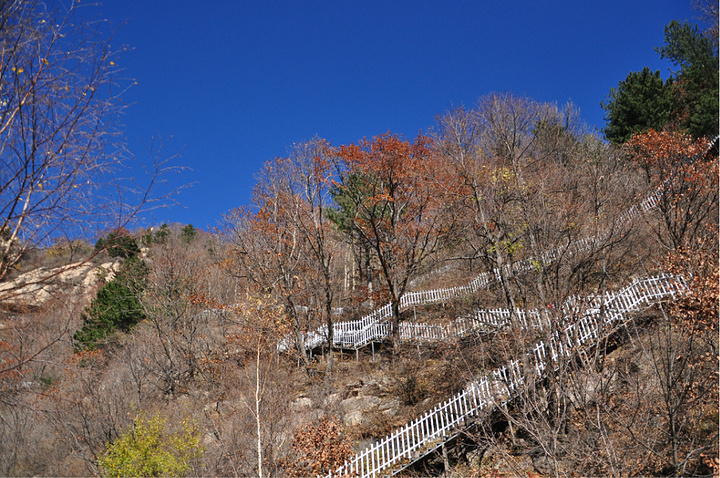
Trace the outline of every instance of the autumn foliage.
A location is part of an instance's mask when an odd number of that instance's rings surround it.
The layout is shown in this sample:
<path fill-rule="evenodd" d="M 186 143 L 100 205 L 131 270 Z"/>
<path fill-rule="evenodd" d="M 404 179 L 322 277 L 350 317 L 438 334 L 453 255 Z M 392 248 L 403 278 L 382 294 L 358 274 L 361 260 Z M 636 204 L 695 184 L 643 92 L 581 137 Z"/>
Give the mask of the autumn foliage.
<path fill-rule="evenodd" d="M 285 470 L 288 477 L 321 476 L 335 470 L 343 464 L 345 460 L 353 455 L 350 442 L 344 434 L 342 427 L 336 420 L 325 417 L 316 425 L 309 425 L 295 433 L 291 446 L 291 456 L 285 460 Z"/>
<path fill-rule="evenodd" d="M 379 263 L 384 290 L 393 306 L 394 331 L 398 330 L 400 298 L 408 288 L 409 281 L 421 271 L 438 251 L 442 239 L 448 232 L 452 215 L 447 214 L 445 196 L 441 187 L 443 171 L 433 148 L 431 138 L 421 135 L 411 142 L 398 135 L 387 133 L 371 139 L 365 139 L 358 144 L 340 146 L 331 152 L 342 166 L 333 188 L 333 197 L 337 205 L 334 220 L 343 231 L 359 238 L 360 242 L 373 251 Z"/>
<path fill-rule="evenodd" d="M 718 159 L 712 150 L 712 143 L 706 139 L 694 139 L 686 134 L 670 130 L 660 131 L 651 130 L 646 133 L 636 135 L 625 145 L 626 156 L 644 171 L 647 184 L 653 188 L 659 188 L 662 192 L 655 215 L 659 217 L 659 224 L 655 231 L 660 242 L 671 251 L 692 245 L 697 238 L 716 235 L 718 212 Z"/>
<path fill-rule="evenodd" d="M 719 290 L 720 278 L 718 270 L 718 243 L 710 239 L 698 239 L 695 243 L 682 248 L 669 254 L 666 261 L 668 270 L 675 274 L 685 277 L 689 283 L 689 293 L 672 304 L 672 311 L 671 315 L 680 325 L 685 334 L 700 333 L 716 341 L 718 332 L 718 304 L 720 304 L 720 295 Z"/>
<path fill-rule="evenodd" d="M 663 180 L 697 159 L 702 160 L 702 156 L 707 152 L 711 142 L 704 138 L 694 139 L 690 136 L 681 132 L 670 130 L 657 131 L 652 129 L 644 133 L 634 135 L 625 145 L 628 157 L 645 170 L 649 178 L 654 181 Z"/>
<path fill-rule="evenodd" d="M 433 134 L 409 139 L 391 133 L 336 147 L 319 138 L 291 146 L 288 156 L 269 160 L 259 174 L 251 205 L 229 212 L 222 234 L 210 236 L 190 228 L 165 227 L 144 242 L 148 272 L 134 282 L 143 317 L 103 339 L 103 350 L 72 353 L 71 335 L 79 329 L 84 304 L 27 314 L 0 305 L 0 475 L 109 474 L 185 474 L 199 471 L 216 476 L 317 476 L 336 471 L 355 451 L 336 416 L 356 393 L 379 398 L 361 412 L 375 418 L 359 427 L 344 416 L 350 433 L 372 440 L 432 407 L 432 403 L 547 338 L 544 331 L 522 329 L 518 313 L 508 331 L 473 333 L 452 342 L 404 346 L 398 334 L 366 350 L 350 355 L 333 342 L 333 324 L 344 338 L 363 331 L 354 321 L 391 302 L 392 316 L 383 308 L 383 318 L 398 331 L 401 319 L 443 325 L 474 310 L 498 308 L 547 310 L 551 322 L 569 319 L 560 313 L 567 297 L 608 294 L 640 276 L 668 272 L 685 278 L 690 292 L 629 316 L 622 328 L 550 370 L 538 381 L 528 381 L 515 401 L 464 430 L 461 445 L 523 457 L 522 469 L 549 475 L 641 475 L 702 474 L 717 471 L 718 323 L 718 159 L 709 143 L 672 130 L 638 133 L 622 148 L 605 143 L 576 124 L 576 111 L 505 94 L 492 94 L 470 109 L 459 108 L 439 118 Z M 407 292 L 469 284 L 475 277 L 489 277 L 480 292 L 400 309 L 400 300 Z M 430 377 L 427 398 L 403 399 L 418 377 Z M 194 416 L 193 427 L 170 426 L 165 417 Z M 435 360 L 439 353 L 452 361 L 452 374 Z M 479 476 L 485 468 L 467 462 L 468 475 Z M 133 417 L 137 409 L 149 412 L 163 407 L 163 414 Z M 415 463 L 418 467 L 440 462 L 431 456 Z M 114 310 L 94 301 L 99 316 Z"/>

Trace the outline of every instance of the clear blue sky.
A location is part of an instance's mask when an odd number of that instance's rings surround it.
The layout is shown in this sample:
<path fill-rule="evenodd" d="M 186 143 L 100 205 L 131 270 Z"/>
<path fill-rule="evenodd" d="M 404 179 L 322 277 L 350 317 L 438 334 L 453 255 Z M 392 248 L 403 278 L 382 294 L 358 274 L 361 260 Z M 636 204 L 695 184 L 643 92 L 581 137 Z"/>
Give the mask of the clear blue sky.
<path fill-rule="evenodd" d="M 129 149 L 139 160 L 148 161 L 147 149 L 154 137 L 169 139 L 164 154 L 181 153 L 176 163 L 193 170 L 167 177 L 171 188 L 194 183 L 177 197 L 182 206 L 158 210 L 145 220 L 146 226 L 166 222 L 190 223 L 200 228 L 217 227 L 224 212 L 249 202 L 255 175 L 266 160 L 285 155 L 289 145 L 319 135 L 337 146 L 390 131 L 410 137 L 433 126 L 435 116 L 456 105 L 472 106 L 480 96 L 499 90 L 559 104 L 573 101 L 588 125 L 601 128 L 604 123 L 600 102 L 628 73 L 649 66 L 667 77 L 670 64 L 660 59 L 653 49 L 663 43 L 663 26 L 673 19 L 697 21 L 690 0 L 444 1 L 290 1 L 107 0 L 95 10 L 117 28 L 113 41 L 114 48 L 131 47 L 116 62 L 125 76 L 138 81 L 123 98 L 129 106 L 122 119 Z"/>

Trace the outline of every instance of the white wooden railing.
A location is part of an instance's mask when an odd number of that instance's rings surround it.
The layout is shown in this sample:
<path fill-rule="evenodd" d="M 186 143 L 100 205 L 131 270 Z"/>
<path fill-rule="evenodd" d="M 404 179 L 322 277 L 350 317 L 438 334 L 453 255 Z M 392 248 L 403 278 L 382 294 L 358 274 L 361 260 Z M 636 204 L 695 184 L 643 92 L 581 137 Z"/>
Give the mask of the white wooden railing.
<path fill-rule="evenodd" d="M 499 404 L 503 404 L 522 393 L 524 383 L 538 378 L 548 367 L 555 368 L 561 355 L 567 356 L 574 350 L 602 336 L 612 326 L 626 319 L 626 314 L 635 312 L 659 299 L 673 298 L 687 290 L 687 285 L 682 277 L 661 275 L 636 281 L 615 294 L 606 296 L 600 306 L 552 334 L 547 341 L 542 341 L 530 349 L 524 358 L 517 359 L 468 384 L 463 390 L 426 413 L 360 452 L 328 476 L 344 476 L 373 477 L 400 469 L 426 454 L 454 436 L 473 418 Z"/>
<path fill-rule="evenodd" d="M 389 324 L 382 322 L 392 316 L 392 304 L 389 303 L 358 320 L 333 323 L 333 346 L 338 347 L 358 349 L 374 341 L 387 338 L 391 330 Z M 466 285 L 422 291 L 415 291 L 404 294 L 400 300 L 400 311 L 413 306 L 442 303 L 457 298 L 469 295 L 487 287 L 501 277 L 501 269 L 495 267 L 492 271 L 481 273 Z M 544 264 L 549 264 L 562 255 L 570 256 L 590 249 L 597 240 L 597 236 L 576 241 L 566 246 L 553 248 L 543 253 L 539 259 Z M 615 224 L 624 225 L 640 215 L 656 207 L 665 187 L 664 183 L 639 204 L 633 206 L 620 216 Z M 306 350 L 311 350 L 327 342 L 327 326 L 323 325 L 316 330 L 305 333 L 304 344 Z M 537 266 L 538 259 L 530 258 L 504 266 L 505 275 L 529 272 Z M 418 339 L 432 333 L 417 324 L 406 324 L 406 327 L 418 329 Z M 295 339 L 289 337 L 282 340 L 277 346 L 280 351 L 287 350 Z M 403 324 L 400 328 L 400 338 L 403 339 Z M 448 333 L 443 338 L 458 334 Z M 414 336 L 408 340 L 415 340 Z"/>
<path fill-rule="evenodd" d="M 564 304 L 564 309 L 573 312 L 562 321 L 567 324 L 533 347 L 525 355 L 524 360 L 517 359 L 468 384 L 464 390 L 359 453 L 330 475 L 369 477 L 399 469 L 427 453 L 454 436 L 468 420 L 489 408 L 506 402 L 521 393 L 525 381 L 538 379 L 549 365 L 554 369 L 557 365 L 559 357 L 570 353 L 607 333 L 608 327 L 626 320 L 626 314 L 635 312 L 659 299 L 674 298 L 688 289 L 683 277 L 663 275 L 636 281 L 618 292 L 586 298 L 584 313 L 578 317 L 583 300 L 573 297 Z M 401 324 L 399 334 L 405 340 L 440 340 L 476 327 L 478 323 L 506 326 L 510 318 L 509 310 L 483 311 L 483 316 L 461 318 L 450 326 L 414 324 Z M 499 278 L 499 269 L 490 274 L 485 272 L 463 287 L 409 293 L 401 299 L 401 307 L 443 301 L 486 287 L 495 278 Z M 631 207 L 616 220 L 615 225 L 624 225 L 644 213 L 656 207 L 667 185 L 664 183 L 640 203 Z M 596 238 L 587 238 L 563 247 L 557 247 L 543 253 L 540 259 L 545 263 L 553 262 L 562 254 L 571 254 L 588 249 Z M 388 335 L 389 324 L 369 321 L 359 327 L 367 332 L 358 343 L 370 341 L 371 334 Z M 525 314 L 523 326 L 544 327 L 547 321 L 540 312 Z M 531 270 L 536 260 L 527 260 L 512 264 L 506 272 L 517 272 Z M 719 141 L 717 136 L 700 155 L 704 155 Z M 353 327 L 347 322 L 343 327 L 347 334 Z"/>
<path fill-rule="evenodd" d="M 501 271 L 506 276 L 519 273 L 525 273 L 535 269 L 539 260 L 543 264 L 549 264 L 563 256 L 569 257 L 588 250 L 601 238 L 613 232 L 613 227 L 600 234 L 600 237 L 594 236 L 575 241 L 567 245 L 555 247 L 541 254 L 540 258 L 531 258 L 505 265 L 503 270 L 496 268 L 489 272 L 481 273 L 466 285 L 422 291 L 407 292 L 400 299 L 400 311 L 414 306 L 440 303 L 472 294 L 487 287 L 501 277 Z M 338 323 L 333 325 L 333 346 L 355 348 L 364 347 L 375 339 L 386 338 L 389 325 L 381 323 L 392 315 L 392 304 L 387 304 L 358 320 Z M 655 208 L 671 183 L 672 178 L 668 178 L 641 202 L 632 206 L 618 217 L 614 223 L 614 228 L 623 227 L 641 215 Z M 323 326 L 305 334 L 304 344 L 307 350 L 314 349 L 327 341 L 327 327 Z M 720 136 L 716 136 L 708 145 L 705 151 L 688 160 L 693 161 L 698 157 L 704 157 L 719 140 Z M 288 337 L 277 344 L 280 351 L 287 350 L 294 340 Z"/>

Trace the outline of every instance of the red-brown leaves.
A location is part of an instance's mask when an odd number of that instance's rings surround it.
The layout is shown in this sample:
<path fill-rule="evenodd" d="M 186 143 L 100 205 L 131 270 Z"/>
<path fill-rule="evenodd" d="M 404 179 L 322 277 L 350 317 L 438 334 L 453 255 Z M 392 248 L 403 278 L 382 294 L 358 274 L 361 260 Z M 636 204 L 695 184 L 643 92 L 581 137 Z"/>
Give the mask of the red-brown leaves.
<path fill-rule="evenodd" d="M 654 179 L 663 180 L 675 170 L 690 162 L 699 155 L 707 151 L 710 143 L 705 139 L 694 139 L 689 135 L 672 130 L 656 131 L 651 129 L 645 133 L 635 135 L 624 145 L 629 159 L 643 168 Z"/>
<path fill-rule="evenodd" d="M 285 471 L 288 477 L 314 476 L 320 476 L 335 470 L 343 464 L 345 460 L 353 455 L 350 442 L 345 435 L 341 425 L 334 419 L 326 418 L 322 419 L 317 426 L 310 425 L 296 432 L 291 445 L 291 457 L 285 460 Z"/>
<path fill-rule="evenodd" d="M 393 134 L 388 133 L 369 140 L 365 139 L 358 144 L 336 147 L 332 153 L 345 168 L 334 192 L 336 203 L 343 205 L 351 228 L 367 246 L 373 249 L 381 264 L 381 272 L 392 300 L 397 300 L 402 293 L 409 277 L 436 251 L 439 238 L 446 231 L 444 209 L 444 190 L 437 178 L 442 172 L 435 149 L 431 147 L 431 139 L 421 135 L 412 142 Z"/>
<path fill-rule="evenodd" d="M 658 229 L 661 242 L 670 249 L 678 249 L 690 245 L 694 245 L 694 241 L 717 229 L 718 205 L 718 157 L 708 155 L 710 144 L 706 139 L 693 140 L 689 135 L 673 131 L 658 132 L 651 130 L 646 133 L 635 135 L 626 145 L 627 157 L 641 167 L 645 172 L 648 185 L 653 188 L 661 187 L 663 192 L 657 209 L 662 227 Z"/>
<path fill-rule="evenodd" d="M 681 325 L 681 329 L 686 333 L 701 331 L 709 337 L 717 337 L 718 329 L 718 307 L 720 303 L 720 296 L 719 289 L 720 277 L 718 267 L 718 249 L 716 240 L 706 239 L 698 239 L 695 244 L 680 249 L 669 254 L 666 262 L 666 266 L 670 272 L 684 276 L 689 282 L 690 290 L 689 294 L 672 304 L 672 317 Z"/>

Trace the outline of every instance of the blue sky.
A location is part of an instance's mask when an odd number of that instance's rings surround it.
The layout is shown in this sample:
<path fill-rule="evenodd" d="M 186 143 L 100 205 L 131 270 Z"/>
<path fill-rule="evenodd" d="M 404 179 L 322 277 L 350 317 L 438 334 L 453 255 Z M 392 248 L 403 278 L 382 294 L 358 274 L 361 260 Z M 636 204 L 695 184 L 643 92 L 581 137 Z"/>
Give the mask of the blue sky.
<path fill-rule="evenodd" d="M 600 101 L 630 72 L 648 66 L 667 77 L 670 66 L 653 51 L 663 43 L 663 26 L 673 19 L 696 21 L 690 0 L 518 1 L 273 1 L 108 0 L 94 9 L 116 29 L 112 43 L 114 48 L 129 47 L 116 61 L 126 79 L 137 81 L 123 97 L 128 107 L 121 120 L 130 152 L 140 161 L 148 162 L 148 149 L 156 137 L 165 140 L 164 156 L 180 153 L 174 164 L 190 168 L 184 172 L 167 176 L 169 190 L 192 183 L 176 197 L 181 206 L 156 210 L 144 219 L 145 226 L 165 222 L 189 223 L 205 229 L 217 226 L 227 210 L 250 202 L 255 175 L 266 160 L 285 155 L 290 144 L 319 136 L 338 146 L 389 131 L 411 138 L 434 125 L 434 118 L 456 105 L 473 106 L 479 97 L 498 90 L 562 105 L 571 100 L 580 110 L 583 121 L 600 129 L 604 124 Z"/>

